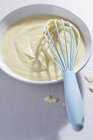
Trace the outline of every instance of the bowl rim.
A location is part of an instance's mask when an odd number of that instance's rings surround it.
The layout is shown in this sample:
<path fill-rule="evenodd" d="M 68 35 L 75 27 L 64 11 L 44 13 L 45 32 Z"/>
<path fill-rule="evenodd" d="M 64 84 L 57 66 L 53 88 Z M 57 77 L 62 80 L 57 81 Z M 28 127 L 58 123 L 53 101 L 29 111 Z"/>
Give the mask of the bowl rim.
<path fill-rule="evenodd" d="M 0 22 L 0 25 L 7 17 L 8 16 L 14 12 L 15 12 L 23 8 L 30 7 L 35 6 L 33 7 L 40 6 L 49 6 L 47 7 L 51 6 L 50 7 L 52 6 L 54 8 L 61 8 L 65 11 L 70 13 L 71 14 L 75 17 L 77 18 L 84 24 L 88 31 L 90 35 L 91 44 L 91 48 L 89 54 L 90 55 L 88 55 L 86 60 L 82 66 L 79 66 L 81 67 L 74 72 L 77 73 L 84 68 L 84 67 L 88 62 L 92 54 L 92 45 L 93 47 L 92 32 L 90 30 L 89 26 L 84 22 L 85 21 L 81 19 L 80 16 L 79 17 L 76 13 L 69 10 L 63 7 L 54 5 L 52 4 L 46 4 L 39 3 L 35 4 L 32 4 L 24 6 L 19 7 L 21 8 L 15 8 L 17 9 L 13 10 L 10 12 L 5 16 L 4 17 Z M 12 78 L 20 81 L 26 83 L 37 85 L 46 85 L 51 84 L 58 83 L 64 80 L 61 78 L 49 81 L 36 81 L 27 79 L 20 76 L 19 75 L 15 76 L 14 77 L 14 73 L 13 75 L 8 72 L 6 71 L 8 70 L 3 69 L 2 65 L 0 65 L 0 69 L 8 75 L 12 77 Z M 5 62 L 4 64 L 6 65 Z"/>

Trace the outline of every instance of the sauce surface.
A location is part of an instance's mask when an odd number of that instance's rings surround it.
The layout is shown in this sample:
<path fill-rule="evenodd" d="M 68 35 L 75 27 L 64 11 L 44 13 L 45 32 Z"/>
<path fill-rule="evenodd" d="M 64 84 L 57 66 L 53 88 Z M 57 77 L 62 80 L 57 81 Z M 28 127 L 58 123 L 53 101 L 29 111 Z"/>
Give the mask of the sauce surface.
<path fill-rule="evenodd" d="M 22 20 L 16 23 L 7 29 L 3 36 L 2 43 L 2 52 L 4 61 L 7 66 L 14 72 L 18 75 L 24 78 L 33 80 L 34 81 L 47 81 L 51 80 L 60 79 L 62 76 L 62 74 L 60 70 L 53 60 L 50 57 L 50 55 L 48 51 L 47 50 L 47 46 L 48 44 L 44 41 L 45 39 L 43 33 L 44 26 L 48 19 L 61 18 L 56 16 L 42 15 L 35 15 L 30 17 L 29 17 Z M 77 68 L 78 66 L 81 62 L 83 58 L 84 54 L 84 45 L 83 40 L 81 37 L 79 51 L 77 57 L 75 67 Z"/>

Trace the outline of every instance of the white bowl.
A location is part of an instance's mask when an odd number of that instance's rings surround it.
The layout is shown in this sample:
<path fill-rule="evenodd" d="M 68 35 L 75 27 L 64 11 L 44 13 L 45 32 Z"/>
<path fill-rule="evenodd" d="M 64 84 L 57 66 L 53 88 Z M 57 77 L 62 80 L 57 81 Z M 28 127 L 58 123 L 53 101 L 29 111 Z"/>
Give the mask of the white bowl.
<path fill-rule="evenodd" d="M 35 5 L 31 5 L 20 8 L 10 13 L 1 21 L 0 26 L 0 38 L 1 40 L 3 36 L 3 32 L 12 24 L 21 19 L 25 17 L 30 16 L 34 14 L 43 14 L 54 15 L 61 16 L 67 19 L 75 24 L 79 29 L 80 30 L 84 40 L 85 44 L 85 55 L 82 63 L 79 67 L 76 72 L 77 72 L 86 65 L 91 55 L 92 49 L 92 41 L 91 32 L 89 30 L 88 26 L 77 16 L 71 12 L 66 9 L 65 9 L 61 7 L 51 5 L 41 4 L 37 4 Z M 19 76 L 9 69 L 3 61 L 2 57 L 2 53 L 0 56 L 0 68 L 9 75 L 16 79 L 20 80 L 21 81 L 33 84 L 47 84 L 56 83 L 62 81 L 62 78 L 58 79 L 59 80 L 45 81 L 34 81 L 23 78 L 20 76 Z"/>

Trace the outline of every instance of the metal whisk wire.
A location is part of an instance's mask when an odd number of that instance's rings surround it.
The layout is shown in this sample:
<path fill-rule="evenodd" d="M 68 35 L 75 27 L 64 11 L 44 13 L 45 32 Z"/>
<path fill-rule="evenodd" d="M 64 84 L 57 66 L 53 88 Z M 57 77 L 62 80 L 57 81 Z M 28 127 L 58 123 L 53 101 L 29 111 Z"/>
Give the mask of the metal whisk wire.
<path fill-rule="evenodd" d="M 76 56 L 78 51 L 79 45 L 78 45 L 80 40 L 80 36 L 78 30 L 70 23 L 66 21 L 62 20 L 54 19 L 56 20 L 49 20 L 44 28 L 44 33 L 45 37 L 49 43 L 49 44 L 51 48 L 51 49 L 56 57 L 56 59 L 55 59 L 57 64 L 61 69 L 63 72 L 67 70 L 68 69 L 73 70 L 75 62 Z M 66 33 L 66 29 L 70 30 L 68 31 L 70 35 L 70 57 L 67 55 L 69 55 L 68 52 L 67 40 Z M 59 46 L 61 51 L 61 53 L 59 52 L 57 47 L 55 43 L 53 38 L 53 34 L 55 31 L 58 39 Z M 62 29 L 64 33 L 64 35 L 65 47 L 63 44 L 61 37 L 60 38 L 59 27 L 61 31 Z M 49 29 L 49 25 L 51 26 L 52 23 L 54 26 L 54 28 L 50 33 Z M 78 40 L 77 42 L 77 46 L 76 43 L 76 39 L 75 34 L 72 28 L 74 28 L 75 32 L 76 31 Z M 72 50 L 72 40 L 74 43 L 74 45 L 76 49 L 76 52 L 72 52 L 75 51 L 74 46 Z M 66 50 L 66 55 L 64 55 L 63 49 L 65 48 Z"/>

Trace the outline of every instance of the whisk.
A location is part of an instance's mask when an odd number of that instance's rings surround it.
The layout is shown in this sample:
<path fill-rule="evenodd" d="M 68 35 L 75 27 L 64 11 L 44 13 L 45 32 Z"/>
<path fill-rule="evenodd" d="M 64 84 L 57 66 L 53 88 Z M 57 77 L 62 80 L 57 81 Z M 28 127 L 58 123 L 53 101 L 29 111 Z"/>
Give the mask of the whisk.
<path fill-rule="evenodd" d="M 50 19 L 52 20 L 48 20 L 44 27 L 44 34 L 45 38 L 48 42 L 49 46 L 48 47 L 51 53 L 51 55 L 54 61 L 58 66 L 62 72 L 63 73 L 64 85 L 65 100 L 67 115 L 69 120 L 74 128 L 74 129 L 79 130 L 83 128 L 84 117 L 83 108 L 83 104 L 81 95 L 74 70 L 75 68 L 75 63 L 77 58 L 79 46 L 80 38 L 80 34 L 77 28 L 71 23 L 62 19 Z"/>

